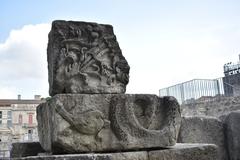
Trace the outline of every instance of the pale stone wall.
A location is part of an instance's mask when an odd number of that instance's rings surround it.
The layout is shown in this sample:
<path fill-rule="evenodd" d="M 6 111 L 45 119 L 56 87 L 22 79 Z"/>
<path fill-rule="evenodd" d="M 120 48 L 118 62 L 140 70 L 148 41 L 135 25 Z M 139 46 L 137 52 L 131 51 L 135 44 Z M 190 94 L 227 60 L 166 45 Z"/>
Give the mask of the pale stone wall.
<path fill-rule="evenodd" d="M 202 99 L 196 100 L 192 103 L 188 104 L 185 104 L 181 105 L 181 112 L 182 116 L 209 116 L 220 117 L 224 115 L 226 115 L 232 111 L 239 110 L 240 110 L 240 97 L 230 97 L 220 96 L 216 96 L 214 97 L 209 97 L 205 99 Z"/>
<path fill-rule="evenodd" d="M 214 144 L 218 146 L 218 160 L 226 160 L 228 159 L 228 155 L 227 150 L 226 141 L 224 133 L 224 125 L 222 121 L 221 122 L 218 118 L 205 116 L 203 117 L 182 117 L 182 120 L 180 132 L 178 138 L 178 143 L 207 143 Z"/>
<path fill-rule="evenodd" d="M 179 137 L 179 142 L 185 142 L 183 143 L 190 142 L 213 142 L 218 145 L 220 144 L 217 140 L 220 140 L 221 135 L 225 135 L 225 141 L 224 145 L 220 145 L 219 147 L 221 150 L 220 155 L 227 154 L 222 150 L 227 150 L 230 159 L 236 160 L 240 159 L 239 149 L 240 147 L 239 128 L 240 118 L 240 97 L 233 97 L 218 96 L 214 97 L 204 97 L 198 100 L 194 101 L 194 103 L 181 105 L 182 115 L 183 117 L 190 116 L 193 118 L 191 119 L 188 118 L 183 118 L 180 132 Z M 210 118 L 206 116 L 212 116 L 217 118 L 219 122 L 214 125 L 210 126 L 205 124 L 201 126 L 192 119 L 199 119 L 200 115 L 205 122 L 210 122 Z M 224 125 L 224 129 L 222 130 L 213 129 L 216 128 L 220 122 Z M 216 142 L 208 140 L 212 138 L 213 139 L 217 139 Z M 202 134 L 201 136 L 197 135 L 196 132 Z M 215 123 L 210 123 L 213 124 Z"/>
<path fill-rule="evenodd" d="M 29 123 L 29 115 L 31 114 L 33 119 L 32 120 L 32 124 L 37 124 L 36 115 L 36 108 L 37 104 L 14 104 L 12 108 L 13 112 L 13 120 L 12 118 L 13 124 L 18 124 L 19 122 L 19 115 L 22 115 L 22 123 L 25 124 Z"/>

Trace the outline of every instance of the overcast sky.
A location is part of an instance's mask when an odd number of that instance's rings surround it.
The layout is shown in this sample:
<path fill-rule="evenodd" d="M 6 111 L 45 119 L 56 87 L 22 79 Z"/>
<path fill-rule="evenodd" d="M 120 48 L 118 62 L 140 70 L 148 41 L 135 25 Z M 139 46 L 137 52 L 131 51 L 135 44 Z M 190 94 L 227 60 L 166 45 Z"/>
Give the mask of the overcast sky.
<path fill-rule="evenodd" d="M 113 25 L 116 36 L 124 55 L 130 66 L 130 82 L 127 87 L 127 93 L 135 93 L 158 94 L 159 89 L 196 78 L 209 79 L 219 78 L 223 76 L 223 65 L 228 62 L 237 62 L 240 51 L 240 0 L 170 0 L 166 1 L 160 0 L 118 0 L 87 0 L 41 0 L 37 1 L 31 0 L 2 0 L 0 6 L 0 98 L 16 98 L 17 94 L 21 94 L 23 98 L 33 98 L 34 94 L 39 94 L 44 97 L 48 97 L 48 77 L 46 51 L 48 38 L 47 35 L 50 30 L 52 20 L 58 19 L 95 22 Z"/>

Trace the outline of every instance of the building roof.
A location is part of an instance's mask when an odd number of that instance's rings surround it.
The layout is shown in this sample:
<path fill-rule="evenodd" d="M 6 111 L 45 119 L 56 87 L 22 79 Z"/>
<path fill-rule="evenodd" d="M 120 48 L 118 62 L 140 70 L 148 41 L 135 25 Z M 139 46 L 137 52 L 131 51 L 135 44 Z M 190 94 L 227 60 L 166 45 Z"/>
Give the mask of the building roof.
<path fill-rule="evenodd" d="M 38 104 L 46 102 L 44 101 L 46 100 L 38 100 L 30 99 L 32 100 L 28 99 L 19 99 L 21 100 L 15 99 L 0 99 L 0 106 L 4 105 L 19 104 Z"/>

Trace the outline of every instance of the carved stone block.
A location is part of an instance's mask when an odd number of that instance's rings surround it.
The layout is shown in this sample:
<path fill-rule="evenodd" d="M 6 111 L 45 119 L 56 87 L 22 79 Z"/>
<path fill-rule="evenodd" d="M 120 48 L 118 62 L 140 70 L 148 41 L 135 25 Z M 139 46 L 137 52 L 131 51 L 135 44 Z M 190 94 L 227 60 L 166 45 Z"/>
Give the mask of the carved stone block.
<path fill-rule="evenodd" d="M 229 153 L 229 159 L 232 160 L 240 160 L 240 110 L 236 110 L 238 111 L 234 111 L 227 115 L 226 119 L 225 120 L 225 127 L 226 125 L 225 131 L 227 139 L 227 145 Z"/>
<path fill-rule="evenodd" d="M 48 56 L 48 62 L 49 82 L 50 88 L 49 92 L 51 96 L 64 93 L 114 93 L 124 93 L 129 80 L 129 70 L 130 68 L 122 53 L 115 36 L 113 32 L 113 27 L 110 25 L 105 25 L 94 23 L 67 21 L 59 21 L 61 20 L 52 22 L 52 28 L 49 34 L 49 39 L 47 52 Z"/>
<path fill-rule="evenodd" d="M 175 145 L 181 121 L 179 105 L 174 97 L 163 97 L 163 98 L 153 95 L 133 94 L 135 95 L 125 94 L 58 94 L 45 103 L 38 106 L 37 109 L 37 114 L 39 137 L 40 142 L 42 146 L 46 151 L 56 153 L 72 153 L 91 152 L 131 150 L 146 148 L 171 146 Z"/>
<path fill-rule="evenodd" d="M 218 146 L 218 160 L 227 160 L 228 158 L 226 143 L 226 141 L 224 133 L 224 126 L 222 122 L 218 119 L 213 117 L 202 116 L 204 117 L 182 117 L 181 127 L 180 130 L 178 138 L 178 142 L 181 143 L 209 143 L 214 144 Z"/>

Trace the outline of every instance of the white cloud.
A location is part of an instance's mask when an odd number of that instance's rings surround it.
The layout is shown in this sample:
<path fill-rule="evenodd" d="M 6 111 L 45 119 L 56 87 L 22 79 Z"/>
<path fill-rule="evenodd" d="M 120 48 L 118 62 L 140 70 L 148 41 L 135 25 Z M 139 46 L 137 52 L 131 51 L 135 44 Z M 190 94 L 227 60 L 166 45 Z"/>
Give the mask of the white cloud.
<path fill-rule="evenodd" d="M 26 25 L 18 30 L 12 30 L 9 36 L 5 42 L 0 45 L 0 82 L 1 86 L 0 93 L 0 98 L 16 98 L 17 94 L 22 94 L 27 98 L 31 98 L 34 96 L 30 94 L 42 94 L 43 96 L 47 96 L 48 89 L 47 88 L 47 52 L 46 54 L 48 33 L 50 30 L 50 24 L 38 24 L 36 25 Z M 15 95 L 14 97 L 11 96 Z"/>

